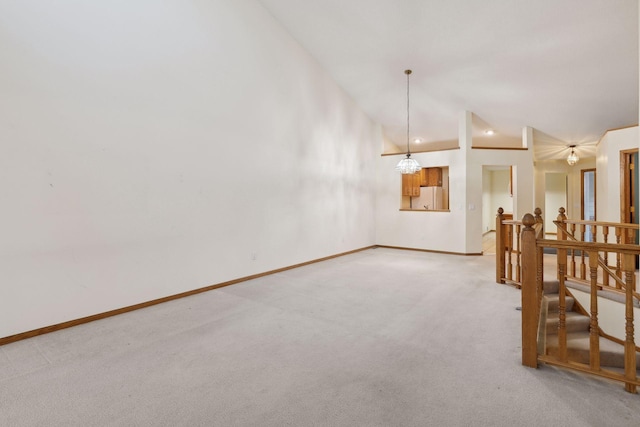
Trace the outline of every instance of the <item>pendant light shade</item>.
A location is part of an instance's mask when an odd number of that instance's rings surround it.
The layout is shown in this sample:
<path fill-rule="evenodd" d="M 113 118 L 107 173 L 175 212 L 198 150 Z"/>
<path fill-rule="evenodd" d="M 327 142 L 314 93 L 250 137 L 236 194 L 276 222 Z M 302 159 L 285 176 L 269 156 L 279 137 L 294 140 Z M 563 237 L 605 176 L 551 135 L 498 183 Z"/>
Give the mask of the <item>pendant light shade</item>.
<path fill-rule="evenodd" d="M 406 158 L 401 160 L 396 167 L 396 171 L 398 171 L 402 174 L 414 174 L 422 169 L 420 165 L 415 159 L 409 158 L 410 154 L 408 153 Z"/>
<path fill-rule="evenodd" d="M 401 160 L 397 165 L 395 169 L 402 174 L 413 174 L 421 170 L 421 166 L 416 160 L 411 158 L 409 132 L 410 128 L 409 113 L 409 75 L 413 72 L 410 70 L 405 70 L 404 72 L 407 77 L 407 151 L 406 158 Z"/>
<path fill-rule="evenodd" d="M 575 152 L 575 149 L 576 145 L 570 145 L 571 151 L 568 157 L 567 158 L 567 163 L 572 166 L 576 164 L 579 160 L 579 158 Z"/>

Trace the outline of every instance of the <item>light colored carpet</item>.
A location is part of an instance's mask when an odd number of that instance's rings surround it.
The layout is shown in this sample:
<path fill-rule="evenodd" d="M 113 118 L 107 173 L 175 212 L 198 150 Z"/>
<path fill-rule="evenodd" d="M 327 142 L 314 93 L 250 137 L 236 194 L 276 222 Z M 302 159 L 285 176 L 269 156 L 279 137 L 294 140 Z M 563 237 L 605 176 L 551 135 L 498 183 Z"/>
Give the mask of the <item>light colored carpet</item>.
<path fill-rule="evenodd" d="M 127 314 L 0 347 L 0 426 L 303 426 L 640 426 L 640 396 L 626 393 L 621 384 L 547 367 L 535 370 L 520 365 L 520 290 L 495 283 L 494 256 L 466 257 L 378 248 L 303 267 Z"/>

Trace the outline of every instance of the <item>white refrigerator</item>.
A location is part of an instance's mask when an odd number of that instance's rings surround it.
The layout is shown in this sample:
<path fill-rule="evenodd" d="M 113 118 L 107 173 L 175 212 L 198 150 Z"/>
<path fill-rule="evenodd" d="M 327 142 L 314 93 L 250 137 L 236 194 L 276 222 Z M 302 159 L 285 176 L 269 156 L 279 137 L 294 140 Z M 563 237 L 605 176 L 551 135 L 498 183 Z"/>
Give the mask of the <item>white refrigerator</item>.
<path fill-rule="evenodd" d="M 413 209 L 439 210 L 444 209 L 443 191 L 442 187 L 420 187 L 420 196 L 414 198 L 413 203 Z"/>

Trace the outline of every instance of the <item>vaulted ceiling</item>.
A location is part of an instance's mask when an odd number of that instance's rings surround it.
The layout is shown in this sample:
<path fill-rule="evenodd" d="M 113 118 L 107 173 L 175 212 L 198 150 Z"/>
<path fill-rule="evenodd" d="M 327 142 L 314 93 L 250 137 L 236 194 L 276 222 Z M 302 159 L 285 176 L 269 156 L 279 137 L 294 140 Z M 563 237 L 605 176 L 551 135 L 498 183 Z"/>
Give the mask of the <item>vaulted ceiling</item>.
<path fill-rule="evenodd" d="M 537 159 L 567 156 L 568 144 L 577 144 L 583 149 L 591 149 L 606 130 L 638 124 L 638 0 L 445 0 L 259 0 L 265 7 L 320 64 L 373 120 L 381 124 L 388 140 L 400 147 L 406 147 L 406 69 L 413 69 L 410 85 L 412 139 L 421 138 L 424 142 L 411 148 L 419 150 L 457 139 L 459 114 L 465 110 L 473 112 L 476 136 L 484 138 L 484 129 L 495 129 L 494 141 L 514 142 L 522 136 L 522 127 L 533 126 Z"/>

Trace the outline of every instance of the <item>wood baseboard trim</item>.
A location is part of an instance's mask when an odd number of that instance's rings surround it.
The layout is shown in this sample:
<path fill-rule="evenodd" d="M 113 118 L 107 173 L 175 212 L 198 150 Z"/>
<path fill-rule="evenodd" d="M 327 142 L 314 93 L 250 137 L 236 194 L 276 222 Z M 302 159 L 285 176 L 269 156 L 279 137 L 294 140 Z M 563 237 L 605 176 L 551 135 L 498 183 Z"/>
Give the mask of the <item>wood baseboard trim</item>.
<path fill-rule="evenodd" d="M 383 245 L 376 245 L 376 247 L 403 250 L 417 251 L 422 252 L 435 253 L 452 255 L 465 256 L 483 256 L 482 252 L 476 253 L 467 253 L 453 252 L 433 250 L 414 248 L 402 247 Z"/>
<path fill-rule="evenodd" d="M 106 318 L 182 298 L 228 286 L 250 280 L 316 263 L 332 259 L 370 249 L 375 249 L 378 245 L 373 245 L 309 261 L 265 272 L 239 278 L 216 284 L 145 302 L 84 317 L 24 332 L 0 338 L 0 346 L 41 335 Z"/>

